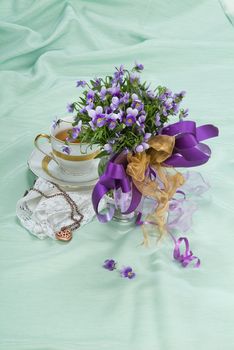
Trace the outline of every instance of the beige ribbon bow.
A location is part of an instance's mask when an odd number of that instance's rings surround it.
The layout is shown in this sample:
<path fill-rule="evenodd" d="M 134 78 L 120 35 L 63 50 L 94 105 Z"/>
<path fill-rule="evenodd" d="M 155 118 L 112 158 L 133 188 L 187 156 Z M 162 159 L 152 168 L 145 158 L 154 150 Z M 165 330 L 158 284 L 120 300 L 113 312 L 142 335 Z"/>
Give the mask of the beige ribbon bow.
<path fill-rule="evenodd" d="M 172 155 L 175 143 L 175 137 L 166 135 L 156 135 L 148 141 L 150 148 L 146 151 L 134 155 L 129 153 L 127 158 L 128 162 L 127 169 L 127 174 L 132 177 L 133 182 L 142 195 L 148 197 L 155 199 L 157 203 L 157 207 L 155 211 L 147 216 L 146 220 L 153 222 L 159 227 L 160 239 L 166 231 L 165 227 L 166 223 L 166 215 L 168 211 L 169 201 L 172 198 L 178 187 L 182 186 L 185 180 L 183 176 L 178 172 L 172 174 L 170 170 L 173 168 L 163 166 L 163 162 Z M 149 176 L 146 176 L 146 171 L 149 166 L 155 170 L 158 178 L 163 185 L 162 189 L 158 181 L 151 180 Z M 147 246 L 148 243 L 148 235 L 143 224 L 144 242 Z"/>

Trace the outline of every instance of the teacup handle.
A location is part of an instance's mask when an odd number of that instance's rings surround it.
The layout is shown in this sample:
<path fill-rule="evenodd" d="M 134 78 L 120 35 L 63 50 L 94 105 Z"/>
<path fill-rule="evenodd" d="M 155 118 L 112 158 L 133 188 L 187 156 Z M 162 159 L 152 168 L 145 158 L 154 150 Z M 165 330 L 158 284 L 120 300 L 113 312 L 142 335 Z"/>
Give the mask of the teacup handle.
<path fill-rule="evenodd" d="M 34 144 L 37 149 L 45 155 L 50 157 L 51 158 L 58 164 L 58 162 L 55 157 L 54 157 L 52 152 L 51 151 L 48 155 L 43 149 L 40 148 L 39 141 L 42 138 L 46 138 L 50 144 L 51 140 L 51 137 L 47 134 L 39 134 L 35 137 L 34 142 Z"/>

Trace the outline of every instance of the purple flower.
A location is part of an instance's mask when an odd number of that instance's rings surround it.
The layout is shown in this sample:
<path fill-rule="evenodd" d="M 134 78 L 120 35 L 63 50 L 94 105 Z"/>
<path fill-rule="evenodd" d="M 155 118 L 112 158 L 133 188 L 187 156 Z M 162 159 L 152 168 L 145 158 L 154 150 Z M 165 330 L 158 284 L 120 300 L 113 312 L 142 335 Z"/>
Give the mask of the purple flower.
<path fill-rule="evenodd" d="M 179 110 L 179 106 L 174 100 L 172 103 L 172 108 L 174 113 L 177 114 Z"/>
<path fill-rule="evenodd" d="M 111 259 L 108 259 L 104 261 L 103 267 L 108 270 L 110 271 L 114 271 L 112 270 L 116 269 L 116 264 L 115 260 Z"/>
<path fill-rule="evenodd" d="M 122 103 L 127 104 L 129 101 L 130 94 L 126 92 L 125 92 L 123 96 L 122 98 L 121 96 L 120 103 Z"/>
<path fill-rule="evenodd" d="M 161 122 L 159 113 L 156 113 L 155 118 L 155 124 L 157 127 L 161 126 Z"/>
<path fill-rule="evenodd" d="M 74 127 L 72 130 L 72 139 L 77 139 L 81 131 L 82 125 L 82 121 L 81 119 L 78 123 L 77 127 Z"/>
<path fill-rule="evenodd" d="M 68 103 L 67 105 L 67 109 L 68 113 L 73 113 L 74 109 L 74 104 L 73 103 L 71 104 Z"/>
<path fill-rule="evenodd" d="M 101 82 L 101 78 L 95 78 L 93 85 L 96 87 L 100 86 Z"/>
<path fill-rule="evenodd" d="M 187 117 L 189 113 L 189 109 L 188 108 L 184 110 L 182 109 L 179 116 L 181 120 L 182 119 Z"/>
<path fill-rule="evenodd" d="M 132 84 L 137 83 L 139 82 L 140 78 L 138 74 L 131 73 L 130 76 L 130 81 Z"/>
<path fill-rule="evenodd" d="M 127 126 L 132 126 L 136 121 L 136 117 L 138 113 L 138 110 L 137 109 L 133 109 L 129 107 L 127 110 L 127 114 L 126 118 L 125 123 Z"/>
<path fill-rule="evenodd" d="M 84 106 L 83 108 L 79 110 L 80 115 L 81 114 L 85 114 L 86 112 L 86 108 Z"/>
<path fill-rule="evenodd" d="M 159 100 L 161 101 L 165 101 L 166 100 L 166 96 L 163 92 L 163 94 L 160 94 L 158 97 Z"/>
<path fill-rule="evenodd" d="M 87 93 L 87 101 L 88 103 L 93 102 L 95 94 L 96 93 L 92 90 L 89 90 Z"/>
<path fill-rule="evenodd" d="M 144 68 L 143 64 L 135 62 L 135 67 L 134 68 L 138 71 L 140 71 L 144 69 Z"/>
<path fill-rule="evenodd" d="M 131 267 L 123 267 L 120 271 L 120 273 L 121 277 L 131 279 L 135 278 L 136 274 L 133 271 Z"/>
<path fill-rule="evenodd" d="M 145 133 L 144 137 L 144 141 L 148 141 L 152 135 L 151 133 Z"/>
<path fill-rule="evenodd" d="M 105 87 L 103 86 L 101 89 L 100 93 L 99 94 L 102 101 L 104 101 L 106 99 L 106 95 L 107 91 Z"/>
<path fill-rule="evenodd" d="M 167 97 L 172 97 L 172 91 L 168 89 L 166 89 L 164 93 L 166 96 Z"/>
<path fill-rule="evenodd" d="M 140 127 L 143 131 L 145 127 L 145 122 L 146 118 L 145 111 L 141 111 L 141 115 L 139 116 L 137 121 L 137 125 L 140 126 Z"/>
<path fill-rule="evenodd" d="M 135 100 L 132 104 L 131 106 L 134 108 L 135 108 L 139 111 L 143 110 L 144 106 L 144 104 L 140 101 L 142 100 Z"/>
<path fill-rule="evenodd" d="M 113 111 L 117 109 L 120 103 L 120 101 L 118 97 L 116 96 L 115 95 L 112 99 L 112 102 L 110 106 L 112 110 Z"/>
<path fill-rule="evenodd" d="M 124 74 L 124 67 L 122 64 L 119 69 L 117 68 L 116 67 L 116 72 L 114 72 L 114 75 L 113 82 L 118 83 L 116 82 L 122 83 Z"/>
<path fill-rule="evenodd" d="M 131 97 L 133 102 L 134 101 L 135 101 L 139 99 L 138 95 L 134 93 L 133 93 Z"/>
<path fill-rule="evenodd" d="M 103 147 L 106 152 L 111 153 L 112 151 L 112 146 L 108 143 L 103 146 L 105 147 Z"/>
<path fill-rule="evenodd" d="M 59 125 L 61 121 L 62 120 L 55 118 L 57 119 L 53 120 L 52 127 L 54 130 L 58 125 L 59 127 Z"/>
<path fill-rule="evenodd" d="M 81 87 L 79 86 L 84 87 L 85 87 L 86 83 L 87 85 L 86 81 L 82 80 L 78 80 L 76 83 L 76 87 Z"/>
<path fill-rule="evenodd" d="M 118 114 L 113 113 L 109 115 L 108 114 L 107 119 L 108 125 L 110 130 L 112 130 L 116 127 L 117 121 L 119 118 Z"/>
<path fill-rule="evenodd" d="M 145 142 L 143 142 L 135 148 L 135 151 L 138 153 L 144 152 L 143 151 L 148 149 L 149 148 L 149 144 Z"/>
<path fill-rule="evenodd" d="M 103 108 L 101 106 L 97 106 L 95 110 L 92 109 L 88 110 L 88 114 L 92 119 L 92 125 L 90 124 L 91 127 L 97 125 L 95 126 L 101 127 L 106 124 L 106 120 L 105 115 L 103 112 Z"/>
<path fill-rule="evenodd" d="M 120 96 L 120 87 L 118 86 L 113 85 L 112 87 L 108 89 L 108 92 L 113 96 L 121 97 Z"/>
<path fill-rule="evenodd" d="M 68 154 L 68 156 L 71 152 L 71 151 L 70 147 L 66 146 L 62 146 L 61 148 L 62 152 Z"/>
<path fill-rule="evenodd" d="M 187 91 L 182 91 L 177 95 L 182 98 L 185 96 L 186 92 Z"/>
<path fill-rule="evenodd" d="M 92 122 L 94 121 L 91 121 L 88 123 L 93 131 L 97 130 L 96 129 L 96 127 L 94 123 Z"/>
<path fill-rule="evenodd" d="M 151 90 L 149 90 L 146 92 L 148 97 L 153 99 L 154 97 L 155 99 L 155 93 Z"/>

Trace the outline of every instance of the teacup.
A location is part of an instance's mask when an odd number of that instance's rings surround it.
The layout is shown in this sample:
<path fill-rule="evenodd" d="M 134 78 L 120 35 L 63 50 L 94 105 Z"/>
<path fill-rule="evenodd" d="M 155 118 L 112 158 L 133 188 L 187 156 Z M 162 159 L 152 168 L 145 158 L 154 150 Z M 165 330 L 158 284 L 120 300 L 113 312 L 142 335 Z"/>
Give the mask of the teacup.
<path fill-rule="evenodd" d="M 99 154 L 100 150 L 97 145 L 91 145 L 87 143 L 69 142 L 69 152 L 66 151 L 67 144 L 62 140 L 56 137 L 59 133 L 61 135 L 62 132 L 72 128 L 72 123 L 75 121 L 73 116 L 63 118 L 61 122 L 51 127 L 50 131 L 50 135 L 46 134 L 40 134 L 35 137 L 34 143 L 37 149 L 47 156 L 51 157 L 58 165 L 64 172 L 73 175 L 85 175 L 90 173 L 90 171 L 93 171 L 93 166 L 94 158 Z M 45 137 L 50 144 L 51 148 L 51 152 L 47 154 L 39 145 L 39 140 Z"/>

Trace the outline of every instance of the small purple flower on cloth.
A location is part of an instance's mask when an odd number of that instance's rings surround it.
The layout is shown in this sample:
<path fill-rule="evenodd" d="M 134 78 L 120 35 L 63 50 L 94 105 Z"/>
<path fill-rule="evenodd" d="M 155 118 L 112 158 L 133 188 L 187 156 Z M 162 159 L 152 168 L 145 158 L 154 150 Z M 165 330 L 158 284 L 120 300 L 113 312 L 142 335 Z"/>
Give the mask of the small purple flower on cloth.
<path fill-rule="evenodd" d="M 112 270 L 116 269 L 116 264 L 115 260 L 111 259 L 108 259 L 104 261 L 103 267 L 108 270 L 110 271 L 114 271 Z"/>
<path fill-rule="evenodd" d="M 121 277 L 131 279 L 135 278 L 136 274 L 134 273 L 132 268 L 130 267 L 123 267 L 120 271 L 120 273 Z"/>
<path fill-rule="evenodd" d="M 61 148 L 62 152 L 68 154 L 66 155 L 70 155 L 71 151 L 70 147 L 68 146 L 62 146 Z"/>

